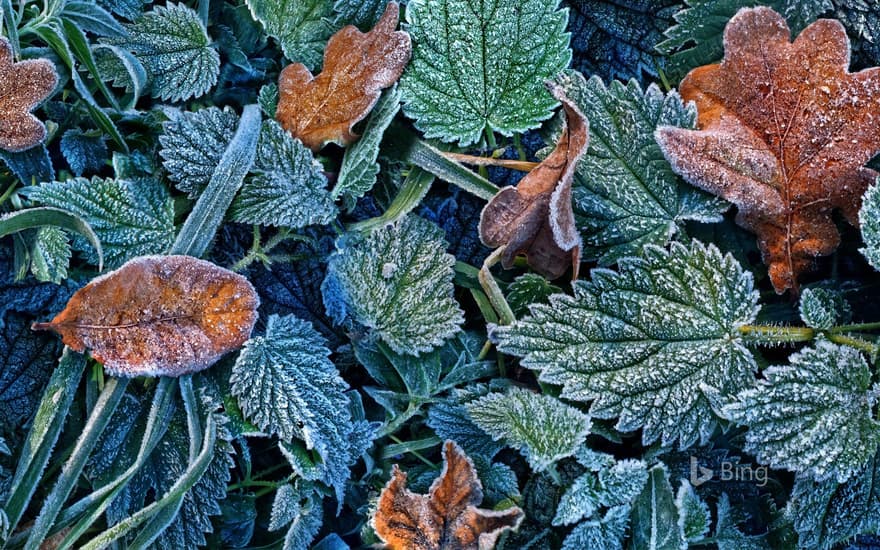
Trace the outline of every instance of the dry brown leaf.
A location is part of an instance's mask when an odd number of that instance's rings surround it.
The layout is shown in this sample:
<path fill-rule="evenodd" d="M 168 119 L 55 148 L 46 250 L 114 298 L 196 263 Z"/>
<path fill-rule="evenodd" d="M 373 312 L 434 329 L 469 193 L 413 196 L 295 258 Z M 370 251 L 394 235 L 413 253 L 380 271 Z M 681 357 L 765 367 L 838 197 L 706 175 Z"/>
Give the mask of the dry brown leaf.
<path fill-rule="evenodd" d="M 576 227 L 571 203 L 572 185 L 576 165 L 587 150 L 589 133 L 587 119 L 558 85 L 549 84 L 550 91 L 562 104 L 564 113 L 562 134 L 553 152 L 521 180 L 517 186 L 504 188 L 489 201 L 482 211 L 479 226 L 480 239 L 489 247 L 507 246 L 501 260 L 505 268 L 512 267 L 515 257 L 520 254 L 525 254 L 531 267 L 552 280 L 561 276 L 569 265 L 573 265 L 573 278 L 577 278 L 580 256 L 581 239 Z"/>
<path fill-rule="evenodd" d="M 679 86 L 683 99 L 696 101 L 698 112 L 698 131 L 667 127 L 658 129 L 657 139 L 675 170 L 696 186 L 729 200 L 739 208 L 737 223 L 755 233 L 776 292 L 797 287 L 797 276 L 810 267 L 815 257 L 835 251 L 840 238 L 830 213 L 839 208 L 849 222 L 855 226 L 862 194 L 878 173 L 862 166 L 880 150 L 880 68 L 848 73 L 850 47 L 843 25 L 833 20 L 820 20 L 807 27 L 792 44 L 786 21 L 769 7 L 741 10 L 728 24 L 724 33 L 725 55 L 723 63 L 694 68 Z"/>
<path fill-rule="evenodd" d="M 0 149 L 17 152 L 28 149 L 42 142 L 46 136 L 46 129 L 43 123 L 29 112 L 48 96 L 56 86 L 58 79 L 54 64 L 50 61 L 45 59 L 28 60 L 14 63 L 11 46 L 6 39 L 0 37 Z"/>
<path fill-rule="evenodd" d="M 432 483 L 428 495 L 415 494 L 406 489 L 406 474 L 395 465 L 390 480 L 380 496 L 374 522 L 376 532 L 391 550 L 471 550 L 492 548 L 499 535 L 506 529 L 517 528 L 523 517 L 522 509 L 515 507 L 500 511 L 494 511 L 476 508 L 483 498 L 482 488 L 472 462 L 458 445 L 451 441 L 446 441 L 443 451 L 444 467 L 439 477 Z"/>
<path fill-rule="evenodd" d="M 411 40 L 406 32 L 396 31 L 399 7 L 395 2 L 389 2 L 385 12 L 374 28 L 365 34 L 352 25 L 344 27 L 330 38 L 326 47 L 322 72 L 316 77 L 301 63 L 287 65 L 279 76 L 279 100 L 275 118 L 289 132 L 312 150 L 317 150 L 330 141 L 346 146 L 358 137 L 352 133 L 352 126 L 366 116 L 377 102 L 381 90 L 395 83 L 400 77 L 411 56 Z"/>
<path fill-rule="evenodd" d="M 179 256 L 145 256 L 131 260 L 118 269 L 95 279 L 72 296 L 65 309 L 50 322 L 34 324 L 34 330 L 53 330 L 62 336 L 64 344 L 79 352 L 90 349 L 93 357 L 103 364 L 108 373 L 121 376 L 178 376 L 201 370 L 211 365 L 226 353 L 239 347 L 247 340 L 257 319 L 258 295 L 246 278 L 208 262 L 191 257 Z"/>

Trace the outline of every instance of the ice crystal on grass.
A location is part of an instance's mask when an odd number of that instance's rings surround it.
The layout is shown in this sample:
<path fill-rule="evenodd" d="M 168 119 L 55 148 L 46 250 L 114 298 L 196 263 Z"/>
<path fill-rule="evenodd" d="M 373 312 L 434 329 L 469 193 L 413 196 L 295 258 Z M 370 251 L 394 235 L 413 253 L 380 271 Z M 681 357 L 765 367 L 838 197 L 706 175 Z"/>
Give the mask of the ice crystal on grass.
<path fill-rule="evenodd" d="M 742 341 L 738 328 L 755 320 L 758 308 L 752 277 L 729 255 L 723 257 L 717 248 L 695 242 L 689 247 L 674 243 L 669 251 L 651 246 L 644 248 L 644 258 L 626 258 L 619 261 L 620 273 L 599 269 L 593 270 L 591 282 L 576 281 L 573 296 L 555 294 L 548 305 L 533 305 L 529 316 L 508 327 L 498 327 L 494 332 L 501 351 L 522 357 L 522 366 L 539 371 L 539 381 L 563 386 L 562 397 L 578 401 L 593 401 L 590 412 L 596 418 L 620 417 L 615 428 L 623 432 L 643 428 L 642 439 L 646 444 L 659 439 L 666 445 L 677 439 L 683 449 L 697 440 L 707 440 L 716 423 L 711 400 L 712 394 L 733 394 L 752 385 L 755 360 Z"/>

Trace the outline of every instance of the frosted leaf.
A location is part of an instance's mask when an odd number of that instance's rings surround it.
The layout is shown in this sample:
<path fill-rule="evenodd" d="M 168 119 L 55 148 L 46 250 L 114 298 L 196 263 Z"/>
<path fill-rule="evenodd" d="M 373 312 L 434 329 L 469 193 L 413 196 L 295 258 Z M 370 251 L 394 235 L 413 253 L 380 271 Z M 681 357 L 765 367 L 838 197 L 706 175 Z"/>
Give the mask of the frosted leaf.
<path fill-rule="evenodd" d="M 746 535 L 737 528 L 736 524 L 740 522 L 739 514 L 731 507 L 728 495 L 723 492 L 717 506 L 716 530 L 713 538 L 718 546 L 718 550 L 769 550 L 770 546 L 766 544 L 761 535 Z"/>
<path fill-rule="evenodd" d="M 134 257 L 167 252 L 175 237 L 173 201 L 164 186 L 155 180 L 131 180 L 74 178 L 65 182 L 52 182 L 22 189 L 22 194 L 37 202 L 69 211 L 81 217 L 91 225 L 103 247 L 105 266 L 112 269 Z M 74 235 L 73 247 L 82 252 L 89 263 L 97 265 L 97 254 L 82 236 Z"/>
<path fill-rule="evenodd" d="M 584 441 L 589 432 L 591 424 L 589 417 L 578 410 L 549 395 L 539 394 L 514 386 L 505 393 L 493 393 L 468 403 L 465 406 L 473 422 L 496 440 L 503 440 L 507 445 L 520 451 L 535 472 L 542 472 L 560 459 L 571 456 Z"/>
<path fill-rule="evenodd" d="M 791 355 L 788 365 L 773 366 L 763 370 L 764 380 L 759 380 L 756 387 L 742 392 L 723 408 L 723 413 L 735 422 L 748 426 L 745 449 L 763 463 L 775 468 L 784 468 L 820 479 L 833 477 L 842 483 L 863 466 L 876 451 L 880 442 L 880 423 L 872 418 L 872 408 L 876 399 L 871 390 L 871 370 L 859 351 L 818 339 L 815 346 Z"/>
<path fill-rule="evenodd" d="M 462 147 L 477 142 L 487 130 L 507 135 L 533 128 L 549 117 L 556 102 L 542 84 L 566 67 L 570 61 L 569 34 L 565 32 L 566 12 L 557 8 L 558 0 L 496 0 L 488 6 L 474 0 L 413 0 L 408 3 L 406 16 L 413 42 L 413 58 L 401 80 L 405 112 L 426 137 L 459 142 Z"/>
<path fill-rule="evenodd" d="M 277 122 L 270 120 L 263 123 L 252 175 L 247 178 L 231 206 L 231 217 L 233 221 L 246 223 L 299 228 L 311 225 L 328 223 L 336 217 L 337 211 L 330 194 L 326 187 L 327 182 L 322 166 L 299 140 L 291 137 Z"/>
<path fill-rule="evenodd" d="M 678 524 L 678 514 L 671 486 L 668 479 L 668 472 L 665 464 L 659 463 L 648 471 L 648 480 L 641 494 L 633 505 L 632 514 L 632 544 L 634 548 L 650 550 L 683 550 L 687 547 Z"/>
<path fill-rule="evenodd" d="M 211 46 L 211 41 L 197 13 L 184 5 L 169 3 L 165 6 L 155 6 L 152 11 L 142 15 L 131 24 L 125 26 L 128 31 L 128 36 L 101 40 L 107 43 L 121 46 L 132 52 L 148 72 L 150 79 L 150 89 L 153 96 L 162 100 L 181 101 L 204 95 L 216 83 L 220 67 L 219 55 Z"/>
<path fill-rule="evenodd" d="M 740 338 L 739 328 L 754 321 L 758 308 L 752 277 L 729 255 L 722 256 L 718 249 L 695 241 L 689 248 L 675 242 L 669 251 L 653 246 L 645 247 L 643 258 L 626 258 L 619 261 L 620 273 L 602 269 L 593 269 L 591 282 L 574 282 L 574 296 L 552 295 L 549 305 L 532 305 L 530 315 L 508 327 L 498 327 L 494 332 L 501 351 L 522 357 L 522 365 L 539 372 L 539 381 L 563 386 L 561 397 L 577 401 L 594 401 L 589 412 L 597 418 L 619 418 L 615 429 L 628 432 L 643 427 L 642 440 L 646 445 L 658 439 L 666 446 L 678 438 L 681 449 L 700 439 L 707 440 L 716 424 L 709 397 L 712 393 L 732 394 L 752 385 L 755 360 Z"/>
<path fill-rule="evenodd" d="M 665 245 L 676 233 L 682 233 L 685 220 L 717 222 L 728 207 L 727 203 L 692 187 L 679 178 L 665 159 L 654 137 L 655 130 L 660 126 L 694 127 L 696 112 L 692 106 L 685 106 L 677 92 L 664 93 L 653 83 L 644 92 L 636 80 L 632 80 L 626 85 L 614 80 L 607 87 L 598 76 L 585 80 L 580 73 L 568 72 L 556 79 L 589 120 L 591 137 L 587 153 L 578 164 L 577 175 L 573 188 L 573 204 L 577 223 L 585 244 L 585 254 L 596 254 L 603 265 L 613 264 L 619 257 L 637 255 L 645 244 Z"/>
<path fill-rule="evenodd" d="M 100 170 L 103 166 L 108 157 L 108 150 L 103 135 L 99 134 L 85 133 L 77 129 L 71 129 L 64 132 L 60 144 L 60 149 L 72 171 L 78 177 L 88 172 L 92 173 Z"/>
<path fill-rule="evenodd" d="M 469 415 L 464 403 L 475 398 L 466 394 L 461 396 L 436 403 L 428 411 L 427 425 L 433 429 L 439 438 L 445 440 L 450 439 L 456 441 L 471 457 L 482 456 L 490 459 L 498 453 L 503 446 L 475 424 Z"/>
<path fill-rule="evenodd" d="M 518 277 L 512 282 L 508 288 L 506 298 L 511 308 L 517 316 L 526 313 L 529 305 L 536 303 L 547 303 L 551 295 L 562 292 L 561 288 L 551 284 L 543 276 L 533 273 L 527 273 Z"/>
<path fill-rule="evenodd" d="M 38 229 L 30 252 L 31 256 L 31 272 L 38 281 L 58 284 L 67 277 L 69 263 L 71 256 L 70 242 L 65 232 L 56 226 L 43 226 Z"/>
<path fill-rule="evenodd" d="M 801 318 L 806 325 L 814 329 L 827 330 L 842 322 L 847 322 L 851 315 L 851 308 L 841 293 L 823 288 L 809 288 L 803 290 L 800 298 L 799 311 Z"/>
<path fill-rule="evenodd" d="M 862 236 L 866 246 L 860 250 L 870 263 L 876 270 L 880 271 L 880 185 L 876 181 L 865 193 L 859 214 L 859 218 Z"/>
<path fill-rule="evenodd" d="M 292 522 L 285 537 L 284 544 L 281 550 L 300 550 L 308 548 L 318 533 L 323 523 L 323 510 L 320 500 L 310 497 L 301 505 L 299 513 Z"/>
<path fill-rule="evenodd" d="M 371 29 L 377 22 L 383 13 L 387 4 L 387 0 L 335 0 L 333 8 L 337 15 L 336 17 L 337 23 L 346 24 L 353 24 L 363 31 Z"/>
<path fill-rule="evenodd" d="M 551 524 L 555 526 L 571 525 L 578 522 L 582 519 L 591 517 L 599 509 L 599 492 L 597 476 L 591 471 L 575 479 L 562 495 L 556 509 L 556 513 Z"/>
<path fill-rule="evenodd" d="M 178 189 L 188 194 L 190 198 L 195 198 L 207 185 L 235 133 L 238 123 L 238 116 L 229 106 L 221 110 L 215 106 L 195 112 L 182 112 L 163 125 L 163 134 L 158 138 L 161 145 L 160 155 L 163 160 L 163 166 L 168 172 L 168 178 L 175 183 Z"/>
<path fill-rule="evenodd" d="M 604 468 L 600 470 L 598 475 L 600 488 L 599 501 L 601 505 L 611 507 L 624 504 L 630 504 L 641 492 L 648 478 L 646 463 L 640 460 L 625 459 L 616 462 L 609 468 Z"/>
<path fill-rule="evenodd" d="M 290 524 L 300 512 L 300 492 L 287 482 L 276 490 L 272 506 L 268 530 L 273 531 L 279 530 Z"/>
<path fill-rule="evenodd" d="M 278 40 L 285 57 L 290 61 L 302 63 L 312 71 L 321 64 L 325 44 L 336 29 L 332 19 L 333 3 L 328 0 L 245 0 L 254 18 L 262 24 L 267 34 Z"/>
<path fill-rule="evenodd" d="M 686 542 L 697 542 L 703 539 L 708 533 L 712 519 L 708 506 L 695 492 L 688 480 L 682 479 L 675 501 L 679 516 L 678 523 Z"/>
<path fill-rule="evenodd" d="M 562 550 L 622 550 L 624 537 L 626 536 L 630 518 L 630 506 L 618 506 L 607 511 L 602 519 L 593 519 L 581 523 L 573 529 L 563 542 Z"/>
<path fill-rule="evenodd" d="M 339 298 L 348 314 L 359 323 L 372 329 L 397 353 L 415 355 L 430 351 L 460 330 L 463 314 L 453 296 L 453 272 L 454 258 L 445 252 L 446 246 L 442 230 L 433 224 L 411 215 L 396 223 L 376 230 L 365 236 L 352 235 L 343 242 L 338 243 L 339 249 L 330 257 L 328 273 L 322 288 L 325 304 Z M 389 277 L 383 277 L 383 267 L 391 261 L 400 267 Z"/>

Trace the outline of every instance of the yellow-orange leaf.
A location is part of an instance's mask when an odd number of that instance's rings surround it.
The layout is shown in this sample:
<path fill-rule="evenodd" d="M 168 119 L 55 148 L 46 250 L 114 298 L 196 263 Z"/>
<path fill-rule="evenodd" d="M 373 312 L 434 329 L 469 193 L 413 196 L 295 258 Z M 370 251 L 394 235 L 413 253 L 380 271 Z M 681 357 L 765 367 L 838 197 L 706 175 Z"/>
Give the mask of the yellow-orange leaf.
<path fill-rule="evenodd" d="M 187 256 L 145 256 L 131 260 L 118 269 L 95 279 L 72 296 L 65 309 L 50 322 L 34 324 L 34 330 L 53 330 L 62 336 L 64 344 L 79 352 L 90 349 L 93 357 L 102 363 L 109 374 L 124 376 L 178 376 L 201 370 L 213 364 L 224 354 L 238 348 L 247 340 L 257 319 L 258 295 L 246 278 L 208 262 Z"/>
<path fill-rule="evenodd" d="M 352 25 L 344 27 L 330 38 L 325 49 L 323 71 L 315 77 L 305 66 L 299 63 L 288 65 L 279 76 L 279 100 L 275 116 L 282 127 L 314 151 L 331 141 L 345 146 L 356 139 L 351 127 L 366 116 L 378 100 L 381 90 L 391 85 L 399 79 L 411 55 L 411 41 L 407 32 L 395 31 L 398 23 L 398 5 L 392 1 L 375 27 L 365 34 Z"/>
<path fill-rule="evenodd" d="M 448 440 L 444 445 L 444 469 L 431 486 L 428 495 L 415 494 L 406 489 L 406 474 L 395 465 L 390 480 L 380 496 L 374 522 L 376 532 L 391 550 L 472 550 L 492 548 L 497 538 L 504 530 L 517 527 L 524 516 L 520 508 L 514 507 L 501 511 L 486 510 L 477 508 L 483 497 L 481 485 L 472 462 L 458 445 Z"/>
<path fill-rule="evenodd" d="M 29 112 L 50 94 L 57 84 L 58 78 L 53 62 L 45 59 L 28 60 L 14 63 L 11 47 L 6 39 L 0 37 L 0 149 L 16 152 L 28 149 L 42 142 L 46 135 L 46 129 L 43 123 Z"/>

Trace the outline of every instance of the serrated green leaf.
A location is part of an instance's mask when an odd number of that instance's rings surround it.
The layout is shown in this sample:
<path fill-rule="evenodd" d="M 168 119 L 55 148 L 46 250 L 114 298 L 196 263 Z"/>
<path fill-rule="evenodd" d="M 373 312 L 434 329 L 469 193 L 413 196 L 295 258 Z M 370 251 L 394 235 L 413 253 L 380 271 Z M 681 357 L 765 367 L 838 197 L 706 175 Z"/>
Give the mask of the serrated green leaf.
<path fill-rule="evenodd" d="M 668 472 L 665 464 L 659 463 L 648 471 L 648 480 L 642 492 L 633 505 L 631 517 L 632 525 L 632 547 L 647 550 L 682 550 L 687 547 L 680 530 L 678 523 L 678 514 L 671 486 L 668 479 Z"/>
<path fill-rule="evenodd" d="M 325 43 L 336 29 L 332 21 L 333 4 L 328 0 L 245 0 L 254 18 L 262 24 L 267 34 L 278 40 L 285 57 L 293 62 L 300 62 L 311 70 L 321 65 Z"/>
<path fill-rule="evenodd" d="M 279 92 L 277 84 L 273 83 L 269 83 L 262 86 L 258 95 L 258 102 L 264 114 L 270 118 L 274 118 L 276 112 L 279 99 Z"/>
<path fill-rule="evenodd" d="M 359 323 L 374 330 L 396 353 L 418 355 L 431 350 L 459 331 L 464 316 L 453 296 L 453 257 L 445 252 L 446 246 L 442 231 L 435 225 L 415 216 L 407 216 L 398 222 L 378 229 L 366 236 L 350 235 L 330 258 L 328 274 L 322 286 L 324 302 L 345 309 L 337 312 L 337 323 L 347 314 Z"/>
<path fill-rule="evenodd" d="M 675 501 L 678 512 L 678 523 L 685 540 L 689 543 L 697 542 L 703 539 L 708 533 L 712 519 L 708 506 L 695 492 L 689 481 L 683 479 L 677 493 Z"/>
<path fill-rule="evenodd" d="M 362 31 L 366 32 L 374 26 L 381 16 L 387 5 L 387 0 L 335 0 L 333 7 L 336 17 L 337 24 L 352 24 L 358 27 Z"/>
<path fill-rule="evenodd" d="M 152 11 L 138 17 L 132 24 L 126 25 L 128 37 L 102 39 L 106 43 L 121 46 L 132 52 L 148 71 L 151 80 L 150 89 L 153 96 L 163 100 L 180 101 L 204 95 L 216 82 L 219 74 L 220 64 L 219 54 L 211 47 L 211 41 L 198 13 L 182 4 L 169 3 L 165 6 L 155 6 Z"/>
<path fill-rule="evenodd" d="M 451 439 L 461 446 L 469 456 L 484 456 L 490 459 L 498 453 L 503 446 L 474 423 L 463 403 L 472 400 L 477 396 L 467 396 L 459 395 L 446 401 L 442 401 L 435 404 L 429 409 L 427 423 L 435 432 L 440 439 L 444 440 Z"/>
<path fill-rule="evenodd" d="M 43 282 L 51 282 L 58 284 L 67 277 L 67 271 L 71 255 L 70 242 L 66 233 L 58 227 L 52 226 L 44 226 L 37 230 L 30 252 L 31 256 L 31 271 L 37 280 Z"/>
<path fill-rule="evenodd" d="M 542 472 L 560 459 L 573 455 L 577 449 L 585 440 L 591 425 L 589 417 L 578 410 L 549 395 L 536 393 L 514 386 L 505 393 L 493 393 L 470 402 L 465 406 L 473 422 L 496 440 L 503 440 L 507 445 L 520 451 L 535 471 Z"/>
<path fill-rule="evenodd" d="M 513 312 L 518 317 L 527 312 L 530 305 L 537 303 L 547 303 L 551 295 L 562 292 L 562 289 L 550 283 L 543 276 L 533 273 L 527 273 L 518 277 L 512 282 L 508 288 L 506 298 Z"/>
<path fill-rule="evenodd" d="M 585 521 L 576 526 L 563 542 L 562 550 L 582 550 L 588 548 L 592 550 L 619 550 L 623 549 L 623 543 L 629 524 L 630 508 L 626 506 L 618 506 L 607 511 L 603 518 Z"/>
<path fill-rule="evenodd" d="M 506 463 L 493 462 L 481 455 L 469 455 L 474 464 L 483 489 L 484 495 L 482 506 L 488 508 L 504 500 L 518 500 L 520 496 L 516 474 Z"/>
<path fill-rule="evenodd" d="M 567 12 L 558 9 L 559 0 L 413 0 L 408 3 L 406 16 L 413 41 L 413 58 L 401 80 L 405 112 L 426 137 L 459 142 L 463 146 L 476 143 L 487 130 L 507 135 L 533 128 L 549 117 L 556 102 L 542 84 L 566 67 L 570 61 L 569 36 L 565 31 Z"/>
<path fill-rule="evenodd" d="M 689 248 L 675 242 L 669 251 L 650 246 L 645 249 L 643 258 L 620 259 L 618 273 L 602 269 L 593 270 L 591 282 L 574 282 L 574 296 L 553 295 L 549 305 L 533 305 L 531 315 L 508 327 L 498 327 L 494 333 L 501 351 L 523 357 L 522 366 L 539 371 L 539 381 L 563 386 L 562 397 L 578 401 L 593 401 L 590 414 L 599 418 L 620 417 L 615 428 L 622 432 L 643 428 L 642 439 L 646 444 L 659 438 L 665 446 L 677 439 L 683 449 L 698 439 L 707 440 L 716 424 L 710 401 L 711 394 L 731 395 L 752 385 L 755 360 L 742 341 L 739 328 L 757 318 L 757 296 L 751 276 L 730 255 L 722 256 L 716 247 L 694 242 Z"/>
<path fill-rule="evenodd" d="M 840 292 L 823 288 L 806 288 L 801 294 L 799 306 L 799 313 L 804 323 L 809 327 L 820 330 L 827 330 L 842 322 L 847 322 L 851 316 L 851 310 L 848 303 Z"/>
<path fill-rule="evenodd" d="M 21 193 L 40 203 L 64 209 L 81 217 L 90 225 L 101 242 L 106 265 L 111 268 L 118 267 L 133 257 L 152 254 L 161 254 L 168 250 L 175 237 L 173 202 L 164 186 L 157 181 L 148 179 L 134 180 L 103 179 L 97 177 L 92 179 L 77 178 L 62 182 L 52 182 L 22 189 Z M 94 265 L 98 263 L 97 253 L 82 236 L 76 235 L 73 242 L 74 249 L 84 252 L 86 260 Z"/>
<path fill-rule="evenodd" d="M 159 138 L 161 148 L 159 152 L 170 180 L 176 183 L 176 187 L 193 198 L 199 195 L 208 184 L 227 147 L 232 140 L 238 123 L 238 116 L 229 106 L 221 110 L 215 106 L 195 112 L 183 112 L 163 124 L 163 133 Z"/>
<path fill-rule="evenodd" d="M 309 547 L 323 524 L 323 510 L 320 501 L 316 502 L 310 498 L 301 506 L 300 511 L 296 518 L 292 522 L 285 537 L 284 544 L 281 550 L 303 550 Z"/>
<path fill-rule="evenodd" d="M 288 483 L 281 486 L 276 490 L 271 510 L 271 514 L 268 529 L 270 531 L 276 531 L 281 529 L 290 524 L 300 512 L 300 493 L 294 486 Z"/>
<path fill-rule="evenodd" d="M 731 506 L 729 498 L 727 494 L 723 493 L 717 504 L 716 530 L 713 538 L 717 544 L 719 550 L 770 550 L 770 546 L 766 544 L 761 536 L 749 536 L 740 531 L 736 526 L 738 522 L 736 517 L 735 511 Z"/>
<path fill-rule="evenodd" d="M 277 122 L 270 120 L 263 123 L 252 174 L 244 183 L 232 205 L 230 214 L 233 221 L 246 223 L 299 228 L 309 225 L 328 223 L 336 217 L 337 211 L 330 194 L 326 188 L 327 182 L 322 166 L 299 140 L 291 137 Z"/>
<path fill-rule="evenodd" d="M 561 526 L 574 524 L 585 518 L 590 518 L 599 508 L 599 490 L 597 477 L 593 472 L 588 472 L 577 478 L 566 490 L 561 497 L 552 522 L 553 526 Z"/>
<path fill-rule="evenodd" d="M 685 106 L 677 92 L 664 93 L 653 83 L 644 92 L 636 80 L 632 80 L 626 85 L 614 80 L 607 87 L 597 76 L 587 80 L 578 72 L 568 72 L 557 79 L 571 99 L 579 106 L 590 122 L 590 141 L 588 151 L 578 164 L 573 191 L 573 206 L 578 227 L 584 240 L 586 256 L 598 256 L 600 264 L 609 265 L 621 257 L 637 255 L 645 244 L 665 245 L 676 233 L 684 233 L 684 221 L 718 222 L 728 207 L 727 203 L 687 184 L 674 173 L 655 140 L 654 133 L 659 126 L 668 125 L 690 128 L 694 126 L 697 111 L 692 106 Z"/>
<path fill-rule="evenodd" d="M 820 479 L 832 476 L 842 483 L 862 467 L 877 450 L 880 439 L 880 423 L 871 416 L 876 397 L 872 392 L 871 371 L 861 353 L 853 348 L 838 345 L 819 339 L 815 345 L 792 355 L 788 365 L 773 366 L 763 370 L 764 379 L 758 381 L 757 387 L 741 392 L 734 401 L 724 406 L 723 413 L 735 422 L 748 426 L 745 449 L 755 455 L 759 461 L 775 468 L 784 468 Z"/>
<path fill-rule="evenodd" d="M 860 250 L 870 263 L 876 270 L 880 271 L 880 183 L 875 182 L 865 193 L 859 214 L 860 226 L 864 242 L 866 246 Z"/>
<path fill-rule="evenodd" d="M 625 459 L 616 462 L 608 468 L 604 468 L 599 471 L 599 503 L 604 506 L 611 507 L 630 504 L 642 491 L 648 478 L 647 467 L 643 460 Z"/>
<path fill-rule="evenodd" d="M 80 176 L 87 172 L 96 172 L 101 169 L 108 158 L 108 151 L 103 135 L 96 136 L 87 134 L 77 129 L 70 129 L 63 134 L 60 144 L 61 151 L 74 174 Z"/>

